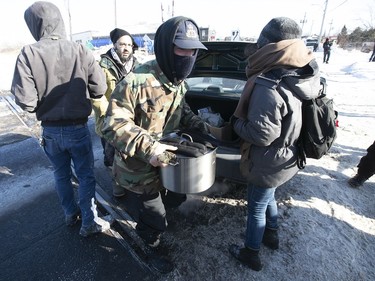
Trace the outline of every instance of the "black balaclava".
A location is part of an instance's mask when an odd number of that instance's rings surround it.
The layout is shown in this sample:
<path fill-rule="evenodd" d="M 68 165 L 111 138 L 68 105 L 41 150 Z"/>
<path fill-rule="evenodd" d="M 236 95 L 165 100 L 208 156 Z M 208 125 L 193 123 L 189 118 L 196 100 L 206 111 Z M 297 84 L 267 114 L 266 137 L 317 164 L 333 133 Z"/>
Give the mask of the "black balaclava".
<path fill-rule="evenodd" d="M 197 56 L 197 52 L 196 50 L 193 56 L 181 56 L 174 54 L 174 61 L 175 77 L 177 81 L 181 81 L 187 78 L 188 76 L 191 72 L 193 68 Z"/>
<path fill-rule="evenodd" d="M 170 82 L 177 85 L 181 80 L 186 78 L 190 73 L 193 67 L 198 51 L 192 56 L 187 57 L 183 56 L 178 56 L 174 54 L 175 39 L 178 35 L 180 24 L 188 22 L 189 25 L 194 27 L 199 37 L 199 29 L 196 23 L 190 19 L 182 16 L 178 16 L 168 20 L 161 25 L 160 25 L 155 34 L 154 45 L 155 56 L 159 66 Z M 188 48 L 194 49 L 205 49 L 205 47 L 201 44 L 199 40 L 189 40 L 192 45 Z M 178 46 L 179 41 L 175 43 Z M 178 69 L 178 72 L 175 70 Z"/>

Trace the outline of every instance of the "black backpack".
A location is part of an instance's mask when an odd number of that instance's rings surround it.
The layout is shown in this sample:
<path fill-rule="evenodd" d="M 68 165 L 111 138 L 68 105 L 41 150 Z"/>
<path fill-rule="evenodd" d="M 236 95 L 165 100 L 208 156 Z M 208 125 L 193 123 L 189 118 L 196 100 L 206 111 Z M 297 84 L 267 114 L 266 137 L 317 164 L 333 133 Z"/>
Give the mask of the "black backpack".
<path fill-rule="evenodd" d="M 332 146 L 336 138 L 336 125 L 338 113 L 333 106 L 333 100 L 326 96 L 326 92 L 327 84 L 325 78 L 321 77 L 320 79 L 321 89 L 317 98 L 309 100 L 304 100 L 302 104 L 302 127 L 298 143 L 299 154 L 297 163 L 299 168 L 302 169 L 306 166 L 306 158 L 320 159 L 320 158 L 327 153 Z"/>
<path fill-rule="evenodd" d="M 306 158 L 319 159 L 329 151 L 336 138 L 336 124 L 338 113 L 333 107 L 333 100 L 326 96 L 327 84 L 325 78 L 320 77 L 320 84 L 321 86 L 318 97 L 310 100 L 302 100 L 302 127 L 297 144 L 298 150 L 298 155 L 297 164 L 300 169 L 304 169 L 306 165 Z M 267 77 L 263 76 L 259 76 L 255 82 L 261 84 L 277 89 L 282 79 L 275 79 L 275 75 L 269 72 Z M 286 99 L 280 94 L 284 100 Z"/>

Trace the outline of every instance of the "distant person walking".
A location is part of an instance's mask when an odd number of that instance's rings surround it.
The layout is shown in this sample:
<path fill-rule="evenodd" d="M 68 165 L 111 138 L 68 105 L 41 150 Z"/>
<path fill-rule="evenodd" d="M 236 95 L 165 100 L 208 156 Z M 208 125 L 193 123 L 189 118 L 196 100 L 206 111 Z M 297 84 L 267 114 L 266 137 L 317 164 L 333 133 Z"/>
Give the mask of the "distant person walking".
<path fill-rule="evenodd" d="M 323 48 L 324 54 L 323 59 L 323 63 L 327 63 L 328 64 L 330 57 L 331 50 L 332 44 L 333 43 L 329 41 L 329 38 L 326 38 L 325 42 L 323 44 Z"/>
<path fill-rule="evenodd" d="M 373 51 L 369 60 L 369 62 L 375 62 L 375 43 L 374 41 L 374 46 Z"/>
<path fill-rule="evenodd" d="M 16 102 L 23 110 L 35 113 L 43 128 L 42 139 L 42 146 L 54 169 L 55 187 L 65 214 L 66 225 L 73 226 L 82 217 L 82 224 L 79 234 L 84 237 L 107 230 L 111 227 L 108 222 L 98 217 L 95 199 L 94 157 L 90 133 L 87 125 L 88 117 L 92 111 L 91 99 L 98 99 L 102 97 L 106 89 L 105 76 L 90 50 L 79 44 L 67 40 L 63 19 L 59 10 L 53 3 L 38 1 L 31 5 L 24 13 L 24 18 L 31 33 L 37 42 L 29 45 L 24 46 L 17 58 L 11 90 Z M 78 206 L 75 198 L 71 180 L 72 174 L 71 161 L 79 181 L 78 194 Z"/>

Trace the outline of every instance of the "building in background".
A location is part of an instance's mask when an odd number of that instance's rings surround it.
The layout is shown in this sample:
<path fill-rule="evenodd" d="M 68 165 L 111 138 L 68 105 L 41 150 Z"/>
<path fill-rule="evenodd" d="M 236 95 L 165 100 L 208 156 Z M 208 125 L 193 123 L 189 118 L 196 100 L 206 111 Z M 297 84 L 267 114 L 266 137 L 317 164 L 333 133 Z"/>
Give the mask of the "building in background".
<path fill-rule="evenodd" d="M 83 44 L 85 44 L 88 48 L 97 50 L 105 46 L 112 45 L 109 35 L 102 36 L 96 31 L 87 31 L 83 32 L 72 34 L 72 41 Z M 135 41 L 139 47 L 138 51 L 148 54 L 154 54 L 154 41 L 155 33 L 147 32 L 149 33 L 133 33 L 131 34 Z M 216 36 L 215 30 L 211 30 L 207 27 L 200 27 L 200 41 L 214 41 L 219 40 Z M 231 36 L 225 37 L 225 41 L 252 41 L 247 38 L 240 38 L 240 30 L 232 30 Z"/>
<path fill-rule="evenodd" d="M 97 31 L 86 31 L 83 32 L 72 34 L 72 41 L 86 45 L 89 49 L 96 49 L 100 48 L 104 46 L 113 45 L 108 35 L 103 36 L 99 35 Z M 149 54 L 153 54 L 153 44 L 155 33 L 141 33 L 137 34 L 132 34 L 132 36 L 139 47 L 140 50 L 148 53 Z"/>

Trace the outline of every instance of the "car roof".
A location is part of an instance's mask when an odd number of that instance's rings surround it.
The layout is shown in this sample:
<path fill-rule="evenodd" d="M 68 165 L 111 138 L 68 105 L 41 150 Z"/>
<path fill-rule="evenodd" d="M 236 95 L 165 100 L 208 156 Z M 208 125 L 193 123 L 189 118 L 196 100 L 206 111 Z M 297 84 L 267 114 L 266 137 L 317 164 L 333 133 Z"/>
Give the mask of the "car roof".
<path fill-rule="evenodd" d="M 220 77 L 238 79 L 243 80 L 247 79 L 245 71 L 248 55 L 246 54 L 246 50 L 253 47 L 257 43 L 253 43 L 241 41 L 206 41 L 208 42 L 201 42 L 206 46 L 207 50 L 200 49 L 193 69 L 189 77 Z"/>

